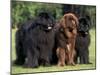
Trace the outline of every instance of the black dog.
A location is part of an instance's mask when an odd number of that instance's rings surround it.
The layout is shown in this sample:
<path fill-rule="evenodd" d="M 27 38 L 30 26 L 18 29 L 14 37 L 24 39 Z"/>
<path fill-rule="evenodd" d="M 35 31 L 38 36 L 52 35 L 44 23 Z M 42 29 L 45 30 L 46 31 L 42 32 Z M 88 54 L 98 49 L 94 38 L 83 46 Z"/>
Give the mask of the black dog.
<path fill-rule="evenodd" d="M 18 30 L 17 31 L 15 36 L 15 40 L 16 46 L 15 44 L 16 50 L 16 61 L 15 59 L 14 64 L 19 65 L 23 65 L 25 61 L 26 55 L 27 52 L 26 52 L 24 48 L 26 47 L 24 47 L 24 43 L 25 41 L 26 35 L 29 31 L 30 30 L 36 27 L 36 25 L 35 25 L 33 20 L 30 20 L 22 24 Z"/>
<path fill-rule="evenodd" d="M 25 67 L 38 67 L 40 64 L 45 65 L 47 66 L 48 64 L 49 66 L 52 59 L 52 52 L 54 45 L 54 35 L 55 33 L 53 31 L 53 27 L 55 22 L 51 14 L 50 16 L 50 13 L 44 12 L 40 12 L 39 14 L 34 21 L 29 21 L 24 24 L 16 33 L 16 52 L 17 58 L 15 62 L 15 64 L 19 65 L 23 65 L 23 63 Z"/>
<path fill-rule="evenodd" d="M 15 59 L 14 64 L 19 65 L 23 65 L 25 61 L 26 55 L 27 52 L 26 52 L 24 48 L 26 47 L 24 47 L 25 45 L 24 44 L 26 36 L 26 35 L 30 30 L 35 28 L 37 25 L 35 24 L 37 20 L 37 17 L 36 19 L 32 20 L 34 19 L 30 20 L 29 20 L 22 24 L 17 31 L 15 36 L 15 40 L 16 46 L 15 44 L 16 50 L 16 61 Z"/>
<path fill-rule="evenodd" d="M 89 32 L 90 26 L 90 20 L 88 16 L 87 17 L 83 17 L 79 19 L 78 33 L 76 40 L 76 45 L 75 43 L 76 47 L 76 54 L 77 52 L 76 63 L 79 56 L 79 60 L 80 62 L 78 63 L 83 64 L 89 64 L 89 49 L 88 49 L 90 42 L 90 36 Z"/>

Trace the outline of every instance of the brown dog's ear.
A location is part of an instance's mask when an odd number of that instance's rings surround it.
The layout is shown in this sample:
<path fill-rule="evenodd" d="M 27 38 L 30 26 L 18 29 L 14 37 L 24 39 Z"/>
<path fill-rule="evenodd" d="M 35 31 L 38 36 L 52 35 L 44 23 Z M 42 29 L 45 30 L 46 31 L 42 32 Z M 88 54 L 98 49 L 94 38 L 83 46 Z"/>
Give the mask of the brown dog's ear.
<path fill-rule="evenodd" d="M 72 13 L 74 21 L 75 21 L 76 27 L 78 27 L 79 23 L 79 15 L 75 13 Z"/>
<path fill-rule="evenodd" d="M 65 18 L 64 17 L 60 20 L 60 24 L 62 28 L 66 28 L 65 22 Z"/>

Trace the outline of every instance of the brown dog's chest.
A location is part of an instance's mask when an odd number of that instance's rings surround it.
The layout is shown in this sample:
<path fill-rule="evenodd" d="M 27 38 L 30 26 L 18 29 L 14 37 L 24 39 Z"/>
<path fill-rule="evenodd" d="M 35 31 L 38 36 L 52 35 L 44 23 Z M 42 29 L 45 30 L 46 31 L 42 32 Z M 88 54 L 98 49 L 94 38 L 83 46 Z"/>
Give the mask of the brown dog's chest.
<path fill-rule="evenodd" d="M 67 28 L 65 29 L 61 28 L 60 30 L 60 34 L 61 32 L 62 34 L 67 40 L 70 39 L 74 39 L 76 37 L 77 33 L 76 27 L 75 29 L 71 29 Z"/>

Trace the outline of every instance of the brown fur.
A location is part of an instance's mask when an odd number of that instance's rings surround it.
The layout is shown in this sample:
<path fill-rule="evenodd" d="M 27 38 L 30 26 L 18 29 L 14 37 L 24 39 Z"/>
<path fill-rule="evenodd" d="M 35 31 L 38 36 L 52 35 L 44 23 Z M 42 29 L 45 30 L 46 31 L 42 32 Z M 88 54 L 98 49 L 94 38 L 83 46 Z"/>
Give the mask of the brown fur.
<path fill-rule="evenodd" d="M 74 65 L 75 65 L 74 61 L 75 53 L 75 41 L 77 33 L 78 18 L 72 13 L 68 13 L 64 15 L 60 21 L 60 28 L 57 34 L 57 42 L 58 40 L 57 50 L 58 64 L 58 66 L 64 66 L 66 61 L 67 64 Z"/>

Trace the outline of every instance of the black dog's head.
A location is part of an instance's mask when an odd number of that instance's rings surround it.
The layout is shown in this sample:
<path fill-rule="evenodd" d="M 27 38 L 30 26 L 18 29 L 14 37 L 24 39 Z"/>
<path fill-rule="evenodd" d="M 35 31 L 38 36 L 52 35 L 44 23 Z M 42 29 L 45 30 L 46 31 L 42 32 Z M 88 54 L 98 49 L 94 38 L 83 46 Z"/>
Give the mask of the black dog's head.
<path fill-rule="evenodd" d="M 83 34 L 88 34 L 90 27 L 90 20 L 88 16 L 87 17 L 83 17 L 79 19 L 78 33 L 79 32 Z"/>
<path fill-rule="evenodd" d="M 49 31 L 54 27 L 55 23 L 53 16 L 49 13 L 44 11 L 43 13 L 43 11 L 39 13 L 38 16 L 37 21 L 36 19 L 36 24 L 38 24 L 41 28 L 42 29 L 46 31 Z"/>

